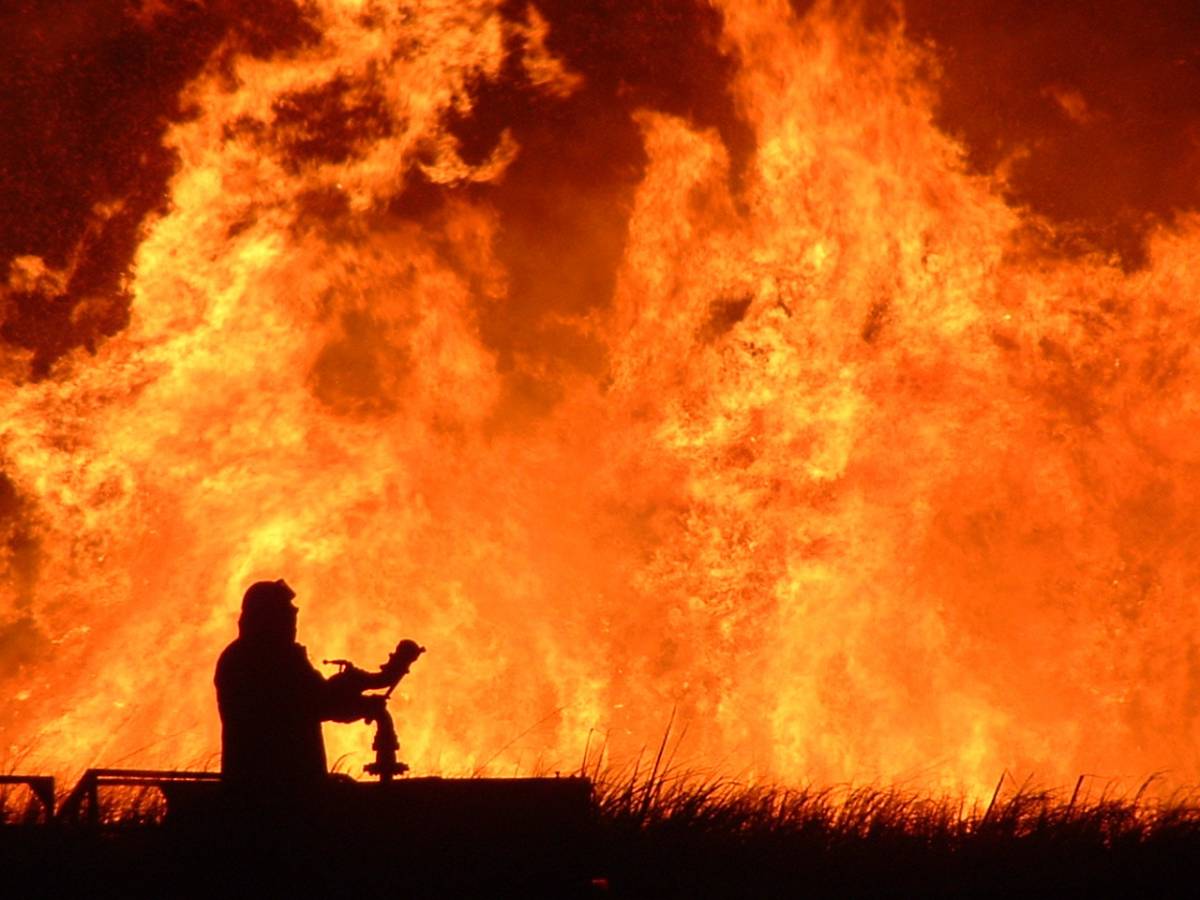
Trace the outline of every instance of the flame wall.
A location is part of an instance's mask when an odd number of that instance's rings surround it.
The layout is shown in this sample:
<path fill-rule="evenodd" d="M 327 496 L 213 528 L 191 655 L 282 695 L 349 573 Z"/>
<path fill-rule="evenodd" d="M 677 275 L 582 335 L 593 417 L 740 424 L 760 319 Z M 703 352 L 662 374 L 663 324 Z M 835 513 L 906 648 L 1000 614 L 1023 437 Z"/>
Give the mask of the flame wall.
<path fill-rule="evenodd" d="M 1195 780 L 1200 719 L 1195 508 L 1200 491 L 1195 292 L 1200 280 L 1200 149 L 1194 108 L 1147 104 L 1143 126 L 1167 124 L 1153 141 L 1123 118 L 1165 78 L 1200 78 L 1195 53 L 1110 86 L 1054 41 L 1006 71 L 1005 50 L 1043 34 L 1102 33 L 1052 3 L 1041 24 L 938 16 L 927 8 L 747 0 L 631 3 L 270 1 L 247 13 L 239 4 L 95 3 L 16 33 L 29 47 L 5 86 L 47 101 L 23 116 L 8 175 L 0 379 L 0 745 L 14 766 L 68 772 L 90 765 L 213 766 L 220 739 L 210 675 L 251 580 L 284 576 L 299 592 L 301 638 L 313 656 L 381 662 L 397 638 L 411 635 L 431 648 L 393 700 L 407 760 L 420 772 L 518 772 L 578 766 L 586 745 L 616 766 L 657 745 L 674 713 L 682 766 L 783 782 L 895 779 L 922 788 L 985 791 L 1004 770 L 1064 783 L 1080 773 Z M 1109 55 L 1135 62 L 1175 52 L 1168 10 Z M 331 754 L 354 772 L 369 757 L 369 728 L 327 726 Z"/>

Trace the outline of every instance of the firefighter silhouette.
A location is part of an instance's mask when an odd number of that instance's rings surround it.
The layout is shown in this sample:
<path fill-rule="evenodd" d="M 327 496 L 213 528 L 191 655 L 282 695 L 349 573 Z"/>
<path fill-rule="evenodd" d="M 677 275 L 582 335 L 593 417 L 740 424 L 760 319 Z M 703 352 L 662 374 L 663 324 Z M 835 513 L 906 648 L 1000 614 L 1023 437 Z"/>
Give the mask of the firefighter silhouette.
<path fill-rule="evenodd" d="M 391 728 L 384 695 L 363 695 L 362 691 L 382 687 L 393 688 L 423 649 L 411 641 L 402 641 L 378 673 L 366 673 L 341 660 L 343 671 L 327 680 L 312 666 L 304 647 L 296 642 L 298 609 L 292 602 L 296 594 L 283 580 L 255 582 L 244 594 L 237 638 L 227 646 L 218 660 L 214 679 L 222 728 L 222 776 L 227 785 L 252 791 L 295 792 L 317 787 L 326 780 L 327 767 L 321 727 L 323 721 L 352 722 L 361 719 Z"/>

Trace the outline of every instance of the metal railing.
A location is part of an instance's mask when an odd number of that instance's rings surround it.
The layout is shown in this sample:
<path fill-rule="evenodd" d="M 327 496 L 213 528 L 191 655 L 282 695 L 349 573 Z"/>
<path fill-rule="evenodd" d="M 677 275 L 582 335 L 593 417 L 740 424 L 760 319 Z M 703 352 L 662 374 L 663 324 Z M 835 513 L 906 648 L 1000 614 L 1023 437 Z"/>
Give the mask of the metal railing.
<path fill-rule="evenodd" d="M 83 824 L 95 826 L 100 824 L 100 789 L 108 787 L 145 787 L 162 789 L 170 784 L 189 783 L 220 783 L 220 773 L 212 772 L 165 771 L 151 770 L 107 769 L 88 769 L 75 787 L 58 808 L 55 818 L 57 822 Z"/>
<path fill-rule="evenodd" d="M 24 785 L 28 787 L 33 795 L 40 803 L 43 809 L 46 821 L 50 821 L 54 817 L 55 809 L 55 782 L 53 777 L 10 774 L 8 775 L 0 775 L 0 785 Z"/>

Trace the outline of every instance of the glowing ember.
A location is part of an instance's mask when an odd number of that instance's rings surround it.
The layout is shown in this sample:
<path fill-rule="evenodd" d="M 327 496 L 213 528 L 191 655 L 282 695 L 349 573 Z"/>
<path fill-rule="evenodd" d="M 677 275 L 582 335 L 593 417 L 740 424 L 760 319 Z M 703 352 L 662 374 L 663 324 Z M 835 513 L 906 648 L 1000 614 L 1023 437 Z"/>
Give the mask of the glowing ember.
<path fill-rule="evenodd" d="M 1200 695 L 1197 368 L 1200 221 L 1149 175 L 1091 200 L 1081 190 L 1038 191 L 1046 149 L 1112 120 L 1113 99 L 1059 74 L 1029 87 L 1050 127 L 1015 119 L 1006 145 L 969 101 L 970 80 L 921 35 L 958 35 L 926 11 L 842 14 L 840 4 L 732 0 L 722 3 L 410 2 L 271 0 L 255 24 L 218 5 L 124 4 L 93 55 L 127 127 L 92 145 L 66 112 L 45 126 L 68 142 L 11 209 L 0 299 L 0 679 L 0 748 L 23 768 L 70 772 L 89 765 L 214 766 L 219 739 L 211 676 L 249 582 L 283 577 L 298 590 L 300 636 L 313 657 L 383 658 L 401 635 L 418 637 L 431 653 L 392 701 L 406 760 L 420 773 L 510 773 L 578 766 L 586 744 L 619 766 L 659 743 L 670 716 L 687 725 L 675 762 L 702 771 L 781 781 L 902 780 L 919 788 L 989 790 L 1003 770 L 1063 784 L 1081 773 L 1195 781 Z M 44 76 L 90 34 L 84 13 L 36 28 L 27 70 Z M 371 756 L 369 728 L 327 726 L 328 755 L 356 774 Z M 1200 171 L 1199 115 L 1170 163 L 1179 181 Z M 132 47 L 144 50 L 141 88 L 121 84 Z M 155 79 L 156 41 L 175 53 Z"/>

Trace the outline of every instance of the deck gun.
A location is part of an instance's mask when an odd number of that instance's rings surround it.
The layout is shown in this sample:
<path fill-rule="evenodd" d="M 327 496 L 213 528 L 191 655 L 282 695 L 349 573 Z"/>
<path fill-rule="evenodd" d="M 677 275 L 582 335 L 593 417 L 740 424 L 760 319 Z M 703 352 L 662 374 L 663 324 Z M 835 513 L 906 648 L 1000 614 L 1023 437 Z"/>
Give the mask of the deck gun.
<path fill-rule="evenodd" d="M 408 772 L 408 765 L 397 760 L 398 741 L 391 716 L 387 709 L 387 702 L 399 681 L 407 674 L 411 665 L 427 649 L 408 638 L 399 642 L 387 661 L 375 672 L 364 671 L 345 659 L 322 660 L 324 664 L 338 666 L 339 671 L 328 679 L 333 714 L 330 719 L 341 722 L 353 722 L 361 719 L 377 727 L 372 747 L 375 751 L 375 761 L 363 767 L 366 772 L 379 778 L 380 782 L 390 782 L 395 776 Z M 366 692 L 387 689 L 381 695 Z"/>

